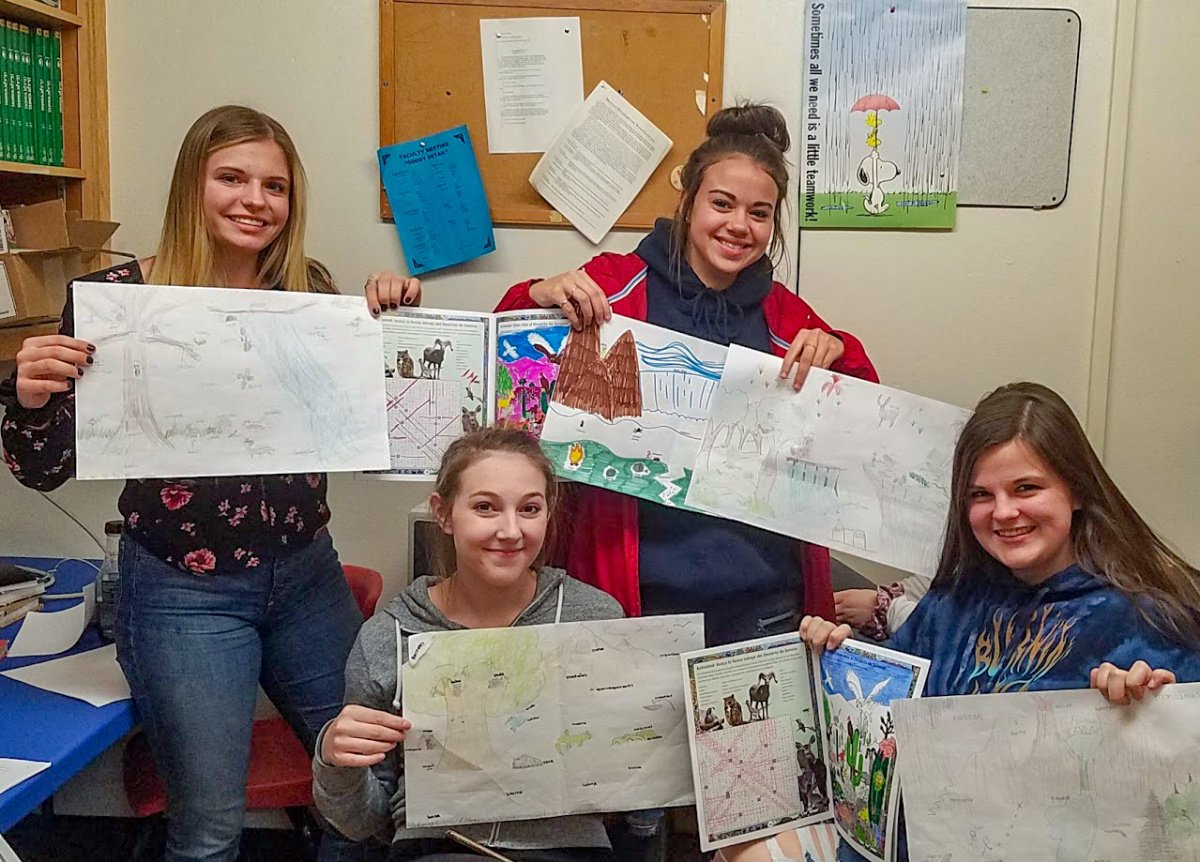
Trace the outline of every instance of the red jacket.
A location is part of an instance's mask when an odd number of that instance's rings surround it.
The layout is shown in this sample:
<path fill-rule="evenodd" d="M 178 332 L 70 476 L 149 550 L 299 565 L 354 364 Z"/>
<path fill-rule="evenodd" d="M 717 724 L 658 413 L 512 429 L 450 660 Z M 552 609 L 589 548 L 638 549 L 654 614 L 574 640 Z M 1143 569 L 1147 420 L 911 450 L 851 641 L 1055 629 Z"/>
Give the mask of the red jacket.
<path fill-rule="evenodd" d="M 634 497 L 588 486 L 576 486 L 566 496 L 562 521 L 571 525 L 569 541 L 559 555 L 572 575 L 607 592 L 618 600 L 630 616 L 640 615 L 638 505 Z M 830 370 L 878 383 L 877 375 L 859 340 L 847 333 L 833 330 L 802 300 L 777 281 L 761 305 L 770 331 L 772 351 L 782 358 L 798 330 L 817 328 L 836 334 L 844 343 L 844 354 Z M 644 321 L 647 315 L 646 264 L 637 254 L 619 255 L 605 252 L 582 267 L 606 293 L 614 313 Z M 800 542 L 800 556 L 805 612 L 834 620 L 829 553 L 827 548 Z M 512 286 L 494 310 L 503 311 L 537 307 L 528 293 L 535 279 Z"/>

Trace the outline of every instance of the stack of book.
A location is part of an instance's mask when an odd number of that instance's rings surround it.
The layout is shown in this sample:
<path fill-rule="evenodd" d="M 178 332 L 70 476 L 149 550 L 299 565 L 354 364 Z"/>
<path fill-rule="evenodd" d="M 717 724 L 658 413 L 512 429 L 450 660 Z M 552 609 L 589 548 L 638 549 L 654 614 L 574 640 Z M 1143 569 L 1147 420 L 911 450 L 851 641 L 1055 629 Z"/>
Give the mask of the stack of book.
<path fill-rule="evenodd" d="M 38 610 L 40 606 L 40 597 L 45 591 L 48 579 L 41 572 L 18 566 L 0 564 L 0 628 L 21 620 L 28 612 Z"/>
<path fill-rule="evenodd" d="M 61 65 L 61 32 L 0 18 L 0 160 L 55 166 L 63 165 L 62 82 Z"/>

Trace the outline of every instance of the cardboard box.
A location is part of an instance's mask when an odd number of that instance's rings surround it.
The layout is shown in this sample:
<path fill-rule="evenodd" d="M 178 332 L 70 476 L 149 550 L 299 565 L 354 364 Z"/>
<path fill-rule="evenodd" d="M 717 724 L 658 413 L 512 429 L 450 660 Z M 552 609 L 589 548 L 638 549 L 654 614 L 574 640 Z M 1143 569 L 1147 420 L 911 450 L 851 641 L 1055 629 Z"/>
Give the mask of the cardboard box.
<path fill-rule="evenodd" d="M 0 327 L 20 325 L 53 319 L 59 316 L 65 303 L 67 286 L 74 279 L 92 270 L 91 263 L 118 227 L 118 223 L 84 219 L 77 213 L 66 211 L 63 200 L 52 201 L 11 208 L 14 238 L 10 252 L 0 255 Z"/>

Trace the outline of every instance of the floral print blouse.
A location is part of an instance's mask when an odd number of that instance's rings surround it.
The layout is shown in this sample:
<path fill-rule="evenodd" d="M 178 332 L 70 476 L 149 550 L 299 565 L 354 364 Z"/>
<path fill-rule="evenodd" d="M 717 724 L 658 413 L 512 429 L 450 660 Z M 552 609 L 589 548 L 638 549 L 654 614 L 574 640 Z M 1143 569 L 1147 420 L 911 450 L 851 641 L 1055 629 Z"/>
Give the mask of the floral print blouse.
<path fill-rule="evenodd" d="M 156 556 L 186 572 L 201 575 L 228 573 L 254 568 L 304 548 L 329 521 L 326 475 L 311 474 L 175 479 L 127 480 L 118 502 L 127 534 Z M 36 410 L 23 409 L 15 399 L 15 374 L 0 385 L 0 400 L 6 407 L 0 427 L 5 462 L 16 479 L 27 486 L 44 492 L 58 487 L 75 474 L 75 392 L 55 393 L 44 407 Z M 141 267 L 135 262 L 86 276 L 82 280 L 142 283 Z M 69 295 L 59 332 L 73 335 L 73 304 Z"/>

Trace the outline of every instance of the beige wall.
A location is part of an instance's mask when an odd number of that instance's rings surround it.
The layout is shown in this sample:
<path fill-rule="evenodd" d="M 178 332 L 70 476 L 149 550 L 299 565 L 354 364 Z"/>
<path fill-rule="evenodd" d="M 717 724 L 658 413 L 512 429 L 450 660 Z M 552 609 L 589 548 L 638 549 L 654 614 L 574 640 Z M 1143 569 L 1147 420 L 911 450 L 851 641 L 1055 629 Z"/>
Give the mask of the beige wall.
<path fill-rule="evenodd" d="M 1196 46 L 1200 44 L 1200 4 L 1189 0 L 1143 0 L 1138 7 L 1112 348 L 1105 458 L 1113 476 L 1145 518 L 1195 564 L 1200 564 L 1200 233 L 1192 207 L 1193 178 L 1200 174 L 1200 114 L 1192 103 L 1200 84 Z"/>
<path fill-rule="evenodd" d="M 806 232 L 800 272 L 801 292 L 826 318 L 862 337 L 886 382 L 969 407 L 988 388 L 1019 378 L 1037 378 L 1057 388 L 1082 415 L 1088 410 L 1095 292 L 1105 277 L 1102 222 L 1114 75 L 1118 12 L 1130 0 L 1073 0 L 1084 26 L 1069 194 L 1063 206 L 1044 212 L 963 208 L 956 231 L 945 234 Z M 238 100 L 274 113 L 294 134 L 313 187 L 308 250 L 328 263 L 346 292 L 356 291 L 369 269 L 403 265 L 394 229 L 377 218 L 377 5 L 371 1 L 209 0 L 204 3 L 108 0 L 113 217 L 123 222 L 116 245 L 144 254 L 154 249 L 175 151 L 187 126 L 203 109 Z M 1192 483 L 1168 479 L 1199 471 L 1195 398 L 1178 397 L 1179 386 L 1197 382 L 1195 364 L 1183 358 L 1197 334 L 1196 253 L 1183 210 L 1197 122 L 1186 100 L 1200 64 L 1192 54 L 1200 12 L 1187 0 L 1143 0 L 1127 193 L 1123 212 L 1129 228 L 1122 245 L 1110 407 L 1113 425 L 1109 450 L 1115 469 L 1145 512 L 1178 543 L 1200 556 L 1187 519 Z M 798 117 L 801 86 L 793 47 L 801 42 L 800 0 L 729 0 L 725 98 L 765 98 Z M 426 279 L 427 306 L 488 308 L 506 285 L 534 274 L 547 275 L 579 264 L 596 250 L 571 230 L 499 229 L 498 253 Z M 331 484 L 334 536 L 345 559 L 384 570 L 389 594 L 401 588 L 405 513 L 429 488 L 341 476 Z M 89 542 L 79 529 L 0 470 L 0 553 L 89 554 Z M 114 514 L 118 483 L 70 483 L 54 497 L 96 531 Z M 629 251 L 641 235 L 617 231 L 600 248 Z M 789 271 L 779 275 L 793 284 L 797 243 L 789 227 Z M 1045 5 L 1039 0 L 1013 0 L 995 5 Z M 1151 455 L 1137 442 L 1155 439 Z"/>

